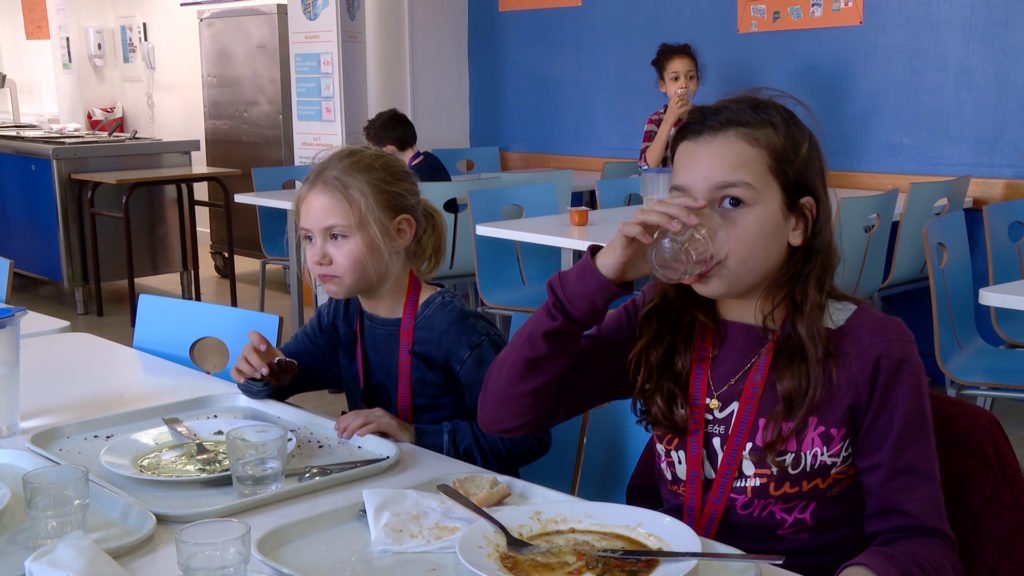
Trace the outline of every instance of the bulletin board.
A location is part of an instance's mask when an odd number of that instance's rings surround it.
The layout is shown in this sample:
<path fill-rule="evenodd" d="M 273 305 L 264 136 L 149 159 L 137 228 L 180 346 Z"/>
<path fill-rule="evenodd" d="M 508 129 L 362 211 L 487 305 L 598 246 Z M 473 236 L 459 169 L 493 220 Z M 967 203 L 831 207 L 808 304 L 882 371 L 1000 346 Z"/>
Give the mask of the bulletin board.
<path fill-rule="evenodd" d="M 748 33 L 845 26 L 855 26 L 863 24 L 863 0 L 738 0 L 737 29 L 739 33 Z"/>
<path fill-rule="evenodd" d="M 527 10 L 532 9 L 566 7 L 576 7 L 582 5 L 582 0 L 499 0 L 499 11 Z"/>

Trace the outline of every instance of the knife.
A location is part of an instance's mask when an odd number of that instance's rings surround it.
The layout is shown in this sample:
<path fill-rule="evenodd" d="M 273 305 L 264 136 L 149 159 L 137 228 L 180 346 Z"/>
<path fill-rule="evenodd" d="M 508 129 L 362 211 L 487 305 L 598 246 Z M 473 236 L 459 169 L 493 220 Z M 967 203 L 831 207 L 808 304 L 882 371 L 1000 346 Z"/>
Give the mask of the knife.
<path fill-rule="evenodd" d="M 689 552 L 658 550 L 632 550 L 600 549 L 595 552 L 595 556 L 625 559 L 691 559 L 736 562 L 747 562 L 773 564 L 780 564 L 785 560 L 784 556 L 777 555 L 755 554 L 696 552 Z"/>
<path fill-rule="evenodd" d="M 300 475 L 307 472 L 312 468 L 323 468 L 331 470 L 333 472 L 340 472 L 359 468 L 388 460 L 390 457 L 381 457 L 377 458 L 346 461 L 333 463 L 313 464 L 289 467 L 285 469 L 284 476 L 291 476 Z"/>

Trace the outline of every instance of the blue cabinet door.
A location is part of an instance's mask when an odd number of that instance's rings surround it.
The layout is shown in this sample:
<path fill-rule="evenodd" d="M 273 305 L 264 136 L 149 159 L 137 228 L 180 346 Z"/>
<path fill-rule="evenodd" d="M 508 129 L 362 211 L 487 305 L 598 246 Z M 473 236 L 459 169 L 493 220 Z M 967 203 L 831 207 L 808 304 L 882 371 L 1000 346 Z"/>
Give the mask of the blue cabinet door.
<path fill-rule="evenodd" d="M 59 221 L 54 183 L 52 164 L 48 159 L 7 154 L 0 154 L 0 255 L 14 261 L 16 269 L 46 278 L 59 283 L 63 282 L 60 254 Z"/>

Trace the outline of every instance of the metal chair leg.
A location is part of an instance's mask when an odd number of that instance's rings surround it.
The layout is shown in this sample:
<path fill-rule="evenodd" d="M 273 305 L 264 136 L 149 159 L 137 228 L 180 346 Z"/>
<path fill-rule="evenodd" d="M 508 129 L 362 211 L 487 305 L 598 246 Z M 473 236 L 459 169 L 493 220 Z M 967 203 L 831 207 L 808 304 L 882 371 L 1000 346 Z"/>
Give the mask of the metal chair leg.
<path fill-rule="evenodd" d="M 263 312 L 265 307 L 266 272 L 267 262 L 266 258 L 259 261 L 258 286 L 258 310 Z"/>

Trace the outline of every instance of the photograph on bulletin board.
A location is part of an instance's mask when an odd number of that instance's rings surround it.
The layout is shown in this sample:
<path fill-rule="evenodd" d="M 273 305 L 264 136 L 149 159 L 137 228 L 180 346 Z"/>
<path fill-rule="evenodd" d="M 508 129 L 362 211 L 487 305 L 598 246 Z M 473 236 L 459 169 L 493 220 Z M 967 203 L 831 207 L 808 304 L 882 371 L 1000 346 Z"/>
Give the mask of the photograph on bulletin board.
<path fill-rule="evenodd" d="M 525 10 L 547 8 L 577 7 L 582 5 L 582 0 L 499 0 L 499 11 L 504 11 Z"/>
<path fill-rule="evenodd" d="M 750 33 L 774 31 L 863 25 L 863 0 L 738 0 L 738 13 L 737 28 L 739 33 Z"/>

